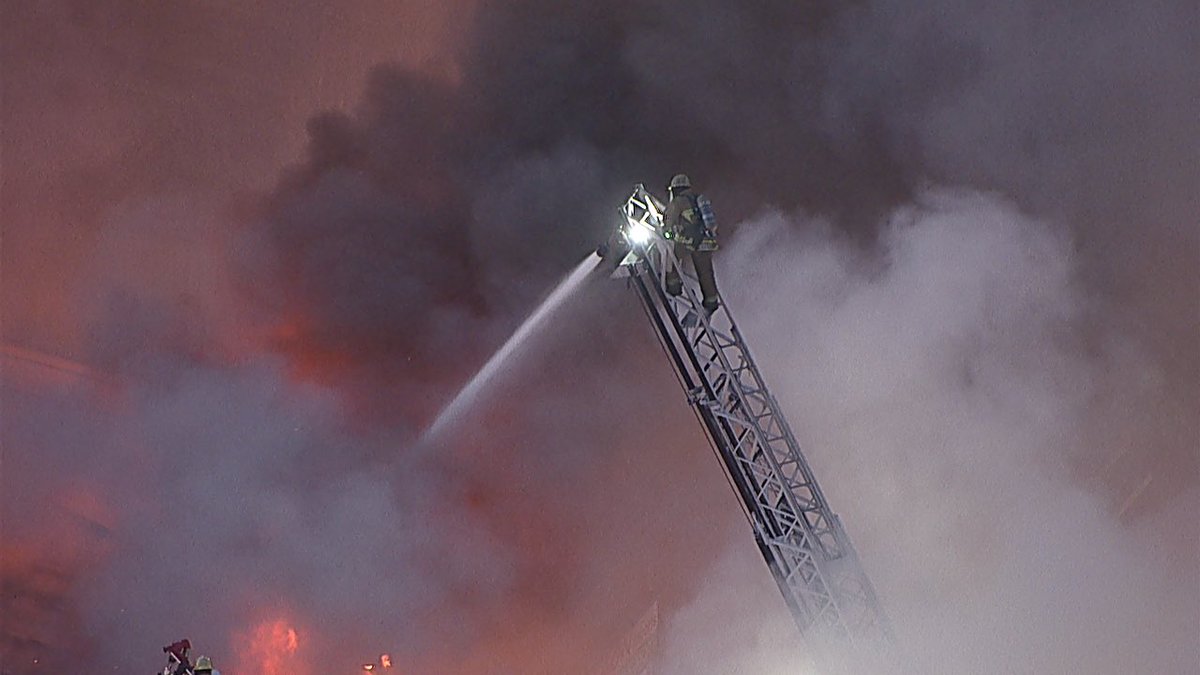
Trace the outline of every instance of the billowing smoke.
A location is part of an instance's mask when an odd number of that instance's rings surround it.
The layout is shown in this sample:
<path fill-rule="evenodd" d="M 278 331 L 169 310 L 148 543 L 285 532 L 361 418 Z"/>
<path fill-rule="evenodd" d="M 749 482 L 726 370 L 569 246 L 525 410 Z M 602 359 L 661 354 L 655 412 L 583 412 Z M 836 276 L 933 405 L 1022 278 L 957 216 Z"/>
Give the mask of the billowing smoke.
<path fill-rule="evenodd" d="M 750 334 L 769 336 L 759 354 L 768 371 L 793 373 L 776 388 L 834 502 L 855 526 L 856 540 L 896 622 L 897 636 L 917 672 L 1188 671 L 1196 657 L 1190 626 L 1200 608 L 1192 552 L 1196 486 L 1155 514 L 1132 519 L 1157 468 L 1144 466 L 1130 490 L 1106 494 L 1088 461 L 1118 462 L 1127 450 L 1118 439 L 1095 445 L 1096 400 L 1165 397 L 1148 355 L 1108 328 L 1092 349 L 1081 346 L 1097 328 L 1087 319 L 1092 293 L 1078 282 L 1077 262 L 1068 238 L 999 197 L 971 192 L 935 191 L 921 194 L 881 231 L 879 265 L 864 266 L 854 248 L 827 237 L 820 222 L 798 235 L 791 218 L 770 214 L 744 229 L 725 257 L 730 279 L 729 300 L 744 308 L 742 327 Z M 673 672 L 697 672 L 691 663 L 737 655 L 736 644 L 706 643 L 713 653 L 696 655 L 693 648 L 721 615 L 753 610 L 721 589 L 711 589 L 686 616 L 692 617 Z M 1112 422 L 1130 436 L 1145 438 L 1149 420 L 1128 416 Z M 743 643 L 776 629 L 767 620 L 750 621 Z M 1145 629 L 1132 635 L 1121 630 L 1131 622 Z M 759 662 L 766 671 L 787 661 Z M 754 299 L 763 286 L 778 292 Z"/>
<path fill-rule="evenodd" d="M 1184 1 L 1089 7 L 1063 1 L 964 8 L 948 2 L 533 2 L 360 4 L 353 11 L 192 3 L 4 3 L 3 295 L 5 352 L 2 489 L 5 615 L 0 670 L 153 668 L 161 645 L 185 635 L 229 670 L 342 671 L 385 650 L 412 673 L 587 672 L 603 662 L 650 607 L 659 607 L 658 666 L 667 673 L 791 672 L 793 633 L 729 492 L 630 294 L 617 282 L 589 286 L 511 367 L 452 437 L 425 445 L 419 432 L 561 276 L 607 233 L 617 203 L 637 180 L 656 188 L 683 169 L 715 200 L 730 237 L 717 265 L 721 286 L 878 586 L 908 657 L 919 672 L 1186 672 L 1200 657 L 1187 628 L 1200 620 L 1196 545 L 1200 284 L 1197 9 Z M 28 350 L 84 361 L 93 369 L 74 376 Z"/>

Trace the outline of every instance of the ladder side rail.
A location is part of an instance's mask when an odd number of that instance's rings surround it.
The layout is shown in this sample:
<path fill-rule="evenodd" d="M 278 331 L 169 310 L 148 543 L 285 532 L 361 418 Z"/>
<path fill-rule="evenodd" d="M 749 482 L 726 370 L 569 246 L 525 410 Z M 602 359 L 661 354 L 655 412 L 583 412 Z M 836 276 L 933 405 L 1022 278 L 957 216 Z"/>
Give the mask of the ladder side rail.
<path fill-rule="evenodd" d="M 840 560 L 852 556 L 853 568 L 841 574 L 833 574 L 838 591 L 833 604 L 840 605 L 849 600 L 851 604 L 866 605 L 864 613 L 883 619 L 873 587 L 861 569 L 852 545 L 837 516 L 832 511 L 775 399 L 771 394 L 732 317 L 726 307 L 724 313 L 730 324 L 729 336 L 719 335 L 704 314 L 692 340 L 681 330 L 681 339 L 689 344 L 705 343 L 729 379 L 723 385 L 732 388 L 739 402 L 753 401 L 740 375 L 747 373 L 752 377 L 754 395 L 761 395 L 761 412 L 744 420 L 735 415 L 724 414 L 730 419 L 749 424 L 769 459 L 774 474 L 788 478 L 782 484 L 782 497 L 789 507 L 785 521 L 799 526 L 804 532 L 798 543 L 785 536 L 773 543 L 780 549 L 803 550 L 810 555 L 815 540 L 825 560 Z M 686 300 L 679 298 L 674 302 L 695 312 L 698 305 L 694 296 L 694 279 L 680 264 L 672 250 L 662 250 L 663 269 L 673 263 L 681 277 L 690 281 L 685 286 Z M 853 634 L 836 606 L 828 617 L 834 628 L 852 638 Z M 812 494 L 812 499 L 804 500 L 794 492 L 798 487 Z M 699 374 L 708 381 L 710 362 L 706 362 Z M 755 498 L 756 504 L 768 512 L 777 510 Z M 774 422 L 779 433 L 771 434 L 765 430 Z M 821 575 L 820 585 L 827 586 L 830 580 Z M 733 360 L 726 352 L 727 348 L 736 351 Z"/>
<path fill-rule="evenodd" d="M 665 350 L 668 354 L 685 390 L 691 392 L 695 386 L 692 377 L 678 349 L 670 337 L 670 332 L 657 310 L 641 275 L 635 273 L 631 278 L 648 313 Z M 714 423 L 704 417 L 704 407 L 693 404 L 691 407 L 702 423 L 710 442 L 719 454 L 723 450 L 713 428 Z M 745 503 L 747 495 L 753 494 L 752 488 L 741 482 L 744 477 L 740 475 L 731 476 L 735 482 L 735 488 Z"/>
<path fill-rule="evenodd" d="M 811 485 L 820 503 L 828 505 L 828 501 L 816 480 L 815 474 L 805 459 L 789 423 L 783 415 L 779 414 L 777 418 L 783 435 L 786 439 L 789 450 L 793 450 L 797 460 L 797 466 L 803 474 L 807 483 Z M 759 389 L 765 392 L 770 402 L 770 407 L 777 411 L 781 410 L 778 402 L 769 391 L 760 370 L 747 352 L 746 357 L 749 372 Z M 732 330 L 739 345 L 746 344 L 737 326 L 733 324 Z"/>
<path fill-rule="evenodd" d="M 787 569 L 773 570 L 782 573 L 781 588 L 786 588 L 785 597 L 790 596 L 807 606 L 804 618 L 796 617 L 802 628 L 808 628 L 815 624 L 830 624 L 844 627 L 844 623 L 837 615 L 837 606 L 832 587 L 826 580 L 812 545 L 812 538 L 792 508 L 780 508 L 768 498 L 766 489 L 759 489 L 750 494 L 741 489 L 743 499 L 766 523 L 764 539 L 773 552 L 773 559 Z M 655 288 L 666 314 L 670 316 L 681 345 L 689 355 L 698 380 L 703 382 L 708 401 L 716 401 L 709 375 L 695 356 L 685 331 L 678 321 L 677 314 L 661 287 Z M 742 468 L 742 463 L 751 463 L 723 451 L 722 455 L 728 471 L 734 475 L 742 474 L 746 480 L 759 487 L 763 483 L 753 473 Z M 767 465 L 764 469 L 780 502 L 786 502 L 788 494 L 780 480 L 777 468 Z M 714 424 L 710 431 L 719 447 L 726 440 L 735 440 L 737 435 L 726 425 Z M 762 430 L 754 428 L 747 420 L 731 416 L 727 412 L 726 417 L 744 427 L 747 433 L 754 436 L 757 448 L 762 446 Z M 760 452 L 761 457 L 769 458 L 769 452 Z M 698 409 L 708 410 L 706 404 Z M 712 422 L 720 422 L 715 415 Z M 799 576 L 800 584 L 793 582 Z"/>
<path fill-rule="evenodd" d="M 774 484 L 779 485 L 782 492 L 783 501 L 788 502 L 789 509 L 780 509 L 768 502 L 763 502 L 762 507 L 772 514 L 772 519 L 786 523 L 786 528 L 775 536 L 793 536 L 810 539 L 811 535 L 802 517 L 798 516 L 793 496 L 782 490 L 782 484 L 778 477 L 784 475 L 777 466 L 770 466 L 768 471 Z M 687 345 L 688 353 L 695 353 L 691 347 L 694 342 L 688 338 L 686 331 L 678 324 L 677 317 L 679 313 L 673 305 L 683 305 L 690 311 L 698 311 L 698 306 L 692 293 L 673 299 L 662 292 L 662 286 L 655 286 L 663 305 L 676 319 L 674 323 L 681 343 Z M 759 446 L 764 448 L 766 436 L 760 424 L 751 416 L 726 413 L 725 417 L 751 430 Z M 698 364 L 699 358 L 693 359 L 697 378 L 705 382 L 707 395 L 710 401 L 717 401 L 710 372 Z M 658 251 L 664 261 L 663 268 L 673 264 L 683 277 L 678 260 L 669 246 L 663 244 Z M 726 386 L 732 378 L 728 361 L 720 358 L 718 366 L 726 372 Z M 735 391 L 740 410 L 748 410 L 747 399 L 743 392 Z M 773 458 L 771 453 L 764 451 L 761 455 L 770 462 Z M 663 273 L 659 272 L 655 276 L 662 279 Z M 795 531 L 799 525 L 801 532 Z M 723 355 L 717 351 L 718 358 Z"/>
<path fill-rule="evenodd" d="M 656 325 L 662 332 L 662 337 L 670 343 L 672 349 L 680 349 L 688 355 L 695 375 L 695 379 L 701 382 L 707 396 L 707 400 L 711 400 L 712 396 L 711 383 L 703 375 L 702 370 L 693 351 L 687 348 L 687 341 L 681 341 L 679 347 L 675 347 L 671 332 L 667 330 L 666 325 L 656 318 Z M 725 441 L 733 441 L 732 447 L 735 451 L 741 444 L 732 428 L 730 428 L 727 421 L 718 420 L 715 414 L 713 422 L 714 442 L 721 444 L 719 450 L 725 449 Z M 683 335 L 683 330 L 675 313 L 671 312 L 661 288 L 656 286 L 655 290 L 662 307 L 668 316 L 677 335 Z M 692 375 L 683 372 L 685 383 L 690 397 L 695 388 Z M 705 410 L 712 414 L 711 409 L 704 405 L 699 405 L 704 402 L 689 398 L 689 402 L 698 410 Z M 647 307 L 653 312 L 657 313 L 654 303 L 648 299 L 648 295 L 642 301 L 651 303 Z M 685 362 L 681 359 L 676 362 L 677 367 L 687 369 Z M 748 479 L 755 480 L 754 474 L 745 474 Z M 776 529 L 775 536 L 781 531 Z M 749 505 L 753 506 L 755 502 L 751 501 Z M 738 418 L 735 422 L 742 423 Z M 771 523 L 778 528 L 777 523 Z"/>
<path fill-rule="evenodd" d="M 792 593 L 788 581 L 788 572 L 781 569 L 782 561 L 767 542 L 767 537 L 761 515 L 755 507 L 753 479 L 736 470 L 729 470 L 729 466 L 737 461 L 723 446 L 721 439 L 724 430 L 720 429 L 716 419 L 706 414 L 709 410 L 694 399 L 691 406 L 705 430 L 707 438 L 723 463 L 750 521 L 759 550 L 803 634 L 807 631 L 813 620 L 813 612 L 801 598 Z M 641 274 L 635 272 L 631 278 L 664 346 L 667 351 L 685 389 L 690 392 L 694 386 L 691 375 L 651 297 Z"/>
<path fill-rule="evenodd" d="M 784 451 L 779 458 L 779 462 L 792 487 L 803 486 L 813 491 L 815 502 L 827 507 L 828 503 L 799 447 L 777 401 L 770 392 L 736 325 L 730 316 L 732 339 L 726 349 L 736 350 L 739 364 L 734 370 L 738 376 L 737 380 L 750 400 L 761 398 L 761 411 L 755 415 L 763 429 L 767 440 L 773 442 L 783 440 L 786 444 Z M 748 388 L 746 382 L 739 376 L 749 374 L 753 388 Z M 798 480 L 789 468 L 794 468 L 803 477 Z M 770 427 L 773 423 L 779 431 L 772 433 Z"/>
<path fill-rule="evenodd" d="M 850 635 L 867 634 L 880 634 L 890 639 L 890 627 L 882 613 L 873 587 L 862 569 L 855 550 L 838 517 L 829 507 L 811 469 L 805 461 L 789 425 L 779 409 L 778 403 L 766 388 L 756 364 L 747 352 L 746 363 L 766 398 L 766 406 L 781 429 L 768 445 L 774 450 L 779 450 L 777 443 L 783 441 L 786 453 L 779 458 L 781 467 L 789 460 L 795 462 L 813 495 L 812 504 L 804 504 L 804 511 L 815 518 L 807 522 L 830 562 L 852 560 L 852 564 L 826 565 L 826 581 L 836 588 L 835 596 L 841 609 L 839 616 L 854 614 L 855 629 L 850 631 Z M 791 543 L 781 540 L 780 547 L 787 547 Z M 793 483 L 787 486 L 792 489 L 801 487 Z M 741 339 L 738 348 L 745 344 Z"/>
<path fill-rule="evenodd" d="M 788 449 L 788 454 L 795 457 L 796 467 L 803 474 L 806 483 L 814 493 L 814 497 L 827 524 L 823 529 L 816 523 L 810 523 L 823 549 L 829 553 L 829 560 L 850 560 L 853 564 L 834 566 L 834 574 L 830 574 L 831 580 L 839 589 L 838 596 L 854 599 L 863 610 L 860 623 L 877 624 L 869 632 L 879 631 L 886 639 L 891 639 L 891 627 L 879 604 L 876 592 L 862 568 L 857 552 L 843 526 L 840 518 L 833 512 L 816 479 L 815 474 L 805 460 L 792 430 L 785 417 L 780 413 L 775 416 L 781 428 L 781 435 Z M 778 402 L 766 387 L 765 381 L 752 357 L 746 354 L 749 370 L 757 385 L 766 393 L 771 407 L 776 411 L 780 410 Z M 732 325 L 740 346 L 745 344 L 737 327 Z"/>
<path fill-rule="evenodd" d="M 704 342 L 707 338 L 707 345 L 739 388 L 739 399 L 753 401 L 752 397 L 746 395 L 746 383 L 738 376 L 748 371 L 752 378 L 755 392 L 762 395 L 762 411 L 751 421 L 767 449 L 779 475 L 785 477 L 790 493 L 786 499 L 794 512 L 803 519 L 806 526 L 816 538 L 828 559 L 839 559 L 847 553 L 847 538 L 839 535 L 834 524 L 837 520 L 799 447 L 776 401 L 767 388 L 765 381 L 727 307 L 722 303 L 723 312 L 730 325 L 728 336 L 720 336 L 705 316 L 697 328 L 696 342 Z M 687 272 L 669 245 L 663 244 L 660 254 L 664 261 L 663 268 L 673 264 L 681 277 L 690 283 L 685 284 L 686 303 L 692 311 L 697 311 L 694 288 L 697 284 L 693 275 Z M 735 370 L 725 349 L 735 349 L 735 357 L 740 363 Z M 769 427 L 773 420 L 781 432 L 773 436 L 766 433 L 764 427 Z M 794 493 L 797 489 L 811 493 L 812 499 L 804 500 Z M 771 441 L 781 439 L 786 443 L 782 449 Z M 727 344 L 722 345 L 719 337 L 724 337 Z"/>
<path fill-rule="evenodd" d="M 777 450 L 769 445 L 773 435 L 768 433 L 761 422 L 767 417 L 779 417 L 778 411 L 771 410 L 769 394 L 764 391 L 759 394 L 762 412 L 745 416 L 743 423 L 751 427 L 764 448 L 772 451 L 763 455 L 769 459 L 774 459 L 773 454 L 777 454 Z M 712 360 L 719 361 L 719 364 L 706 363 L 703 375 L 708 376 L 708 365 L 719 365 L 727 374 L 725 386 L 729 386 L 731 381 L 741 381 L 736 377 L 738 370 L 754 366 L 752 359 L 743 359 L 744 363 L 739 363 L 737 369 L 733 368 L 725 354 L 711 341 L 705 344 L 713 355 Z M 672 264 L 681 272 L 681 276 L 688 279 L 694 286 L 694 278 L 680 267 L 680 262 L 669 246 L 663 245 L 658 252 L 664 262 L 662 269 Z M 788 502 L 791 511 L 784 511 L 787 515 L 786 520 L 790 522 L 802 517 L 796 514 L 812 508 L 802 509 L 793 495 L 784 495 L 784 501 Z M 689 292 L 687 297 L 674 298 L 665 302 L 686 307 L 690 311 L 697 311 L 698 304 L 695 300 L 694 293 Z M 696 339 L 691 339 L 681 334 L 681 341 L 687 341 L 694 345 L 703 341 L 711 331 L 711 322 L 705 321 L 704 330 L 696 328 Z M 742 410 L 749 410 L 754 407 L 746 404 L 754 398 L 744 391 L 734 393 Z M 774 466 L 771 471 L 776 475 L 791 478 L 790 473 L 781 471 L 779 466 Z M 740 345 L 736 345 L 740 353 L 748 357 L 748 351 Z M 725 309 L 725 314 L 732 326 L 732 318 Z M 795 481 L 793 479 L 791 487 L 796 488 Z M 803 527 L 805 523 L 795 523 Z M 735 334 L 731 333 L 731 337 L 726 339 L 732 339 Z M 819 520 L 825 520 L 822 516 Z M 661 273 L 656 276 L 662 277 Z"/>
<path fill-rule="evenodd" d="M 695 279 L 684 268 L 669 246 L 663 245 L 660 252 L 664 262 L 663 269 L 672 264 L 680 276 L 692 283 L 684 283 L 684 293 L 675 301 L 688 307 L 690 311 L 697 312 L 698 320 L 696 328 L 698 342 L 705 343 L 719 361 L 723 370 L 728 374 L 734 372 L 728 354 L 712 337 L 711 318 L 701 309 L 695 299 Z M 798 452 L 791 452 L 792 447 L 781 453 L 771 444 L 765 441 L 768 437 L 758 420 L 749 417 L 747 422 L 754 430 L 762 445 L 768 450 L 765 454 L 773 472 L 778 476 L 792 477 L 780 466 L 780 454 L 791 460 L 806 464 Z M 783 490 L 783 497 L 792 511 L 792 517 L 788 520 L 804 529 L 807 536 L 815 539 L 824 548 L 824 537 L 815 537 L 810 519 L 805 516 L 815 509 L 803 509 L 793 489 Z M 718 312 L 724 313 L 732 328 L 733 344 L 742 360 L 750 366 L 751 371 L 757 370 L 726 306 L 723 302 Z M 732 377 L 726 386 L 732 386 L 738 399 L 744 401 L 748 400 L 739 378 Z M 827 508 L 819 508 L 815 510 L 816 521 L 826 521 L 831 514 Z M 764 407 L 776 418 L 781 416 L 768 396 Z M 805 478 L 808 485 L 815 482 L 809 471 Z M 766 391 L 764 383 L 759 389 Z"/>

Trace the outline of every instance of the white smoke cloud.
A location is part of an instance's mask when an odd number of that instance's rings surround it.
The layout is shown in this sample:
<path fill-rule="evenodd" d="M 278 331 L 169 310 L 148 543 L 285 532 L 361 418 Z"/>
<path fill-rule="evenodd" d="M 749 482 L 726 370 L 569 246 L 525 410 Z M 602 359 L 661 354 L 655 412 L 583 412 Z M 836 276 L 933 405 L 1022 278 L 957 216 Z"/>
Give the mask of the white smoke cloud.
<path fill-rule="evenodd" d="M 1187 673 L 1200 656 L 1192 629 L 1200 613 L 1195 564 L 1182 568 L 1145 544 L 1146 530 L 1121 522 L 1098 488 L 1072 470 L 1079 456 L 1110 449 L 1087 446 L 1090 401 L 1101 391 L 1132 376 L 1129 355 L 1084 349 L 1080 338 L 1091 299 L 1079 283 L 1077 259 L 1070 243 L 1052 224 L 1027 216 L 1000 196 L 936 189 L 893 215 L 876 255 L 866 255 L 811 222 L 810 234 L 798 234 L 792 217 L 771 213 L 744 227 L 720 260 L 723 290 L 835 509 L 842 516 L 896 626 L 898 643 L 917 673 L 1126 672 Z M 677 617 L 676 638 L 687 644 L 668 653 L 668 672 L 731 673 L 729 656 L 700 667 L 686 655 L 698 642 L 723 632 L 750 637 L 727 646 L 751 664 L 773 649 L 754 636 L 796 640 L 776 627 L 779 601 L 746 580 L 769 575 L 760 562 L 740 552 L 711 573 L 696 602 Z M 729 546 L 753 549 L 749 533 L 737 532 Z M 756 603 L 727 601 L 743 589 Z"/>

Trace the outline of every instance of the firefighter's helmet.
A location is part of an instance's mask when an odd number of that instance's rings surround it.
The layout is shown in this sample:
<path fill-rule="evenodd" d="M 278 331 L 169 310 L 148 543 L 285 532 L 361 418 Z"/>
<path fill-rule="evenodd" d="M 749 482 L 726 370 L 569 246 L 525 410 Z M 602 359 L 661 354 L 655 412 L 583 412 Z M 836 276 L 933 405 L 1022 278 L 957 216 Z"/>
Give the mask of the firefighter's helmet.
<path fill-rule="evenodd" d="M 197 673 L 204 672 L 210 672 L 214 669 L 210 658 L 206 656 L 200 656 L 197 660 L 193 670 Z"/>
<path fill-rule="evenodd" d="M 677 174 L 670 180 L 669 189 L 673 191 L 676 190 L 690 188 L 691 184 L 687 175 L 683 174 Z"/>

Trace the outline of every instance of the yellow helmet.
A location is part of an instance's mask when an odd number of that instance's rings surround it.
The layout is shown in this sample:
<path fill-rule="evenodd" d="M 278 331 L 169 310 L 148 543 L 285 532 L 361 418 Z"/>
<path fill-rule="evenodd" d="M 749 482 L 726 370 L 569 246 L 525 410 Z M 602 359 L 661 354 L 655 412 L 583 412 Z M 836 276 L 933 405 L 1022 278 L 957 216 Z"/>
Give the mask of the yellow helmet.
<path fill-rule="evenodd" d="M 690 181 L 687 175 L 683 174 L 676 174 L 671 180 L 669 186 L 669 190 L 683 189 L 691 187 Z"/>
<path fill-rule="evenodd" d="M 200 656 L 197 660 L 193 670 L 196 672 L 205 671 L 212 671 L 213 667 L 211 659 L 206 656 Z"/>

